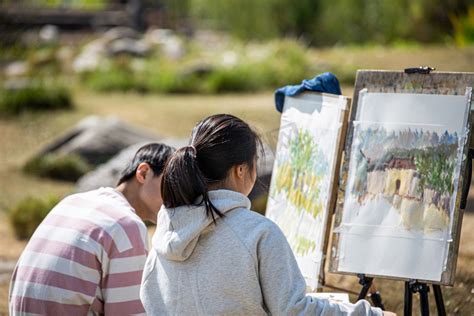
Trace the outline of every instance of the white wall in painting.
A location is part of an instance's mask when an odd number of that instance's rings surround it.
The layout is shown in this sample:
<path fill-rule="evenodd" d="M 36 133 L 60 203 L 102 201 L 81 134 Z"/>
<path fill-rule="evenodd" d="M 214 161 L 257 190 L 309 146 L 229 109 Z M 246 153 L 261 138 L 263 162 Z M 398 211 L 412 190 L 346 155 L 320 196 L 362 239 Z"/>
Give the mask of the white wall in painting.
<path fill-rule="evenodd" d="M 433 281 L 440 281 L 447 262 L 449 244 L 452 240 L 452 223 L 463 151 L 466 138 L 466 127 L 469 111 L 468 96 L 386 93 L 369 93 L 363 90 L 360 94 L 355 120 L 349 161 L 348 178 L 345 189 L 342 223 L 334 231 L 339 234 L 337 271 Z"/>
<path fill-rule="evenodd" d="M 306 93 L 299 96 L 286 98 L 282 115 L 275 160 L 266 215 L 280 226 L 288 240 L 309 288 L 316 289 L 321 266 L 323 241 L 328 215 L 328 205 L 331 194 L 335 165 L 343 115 L 347 108 L 348 99 L 341 96 L 335 96 Z"/>

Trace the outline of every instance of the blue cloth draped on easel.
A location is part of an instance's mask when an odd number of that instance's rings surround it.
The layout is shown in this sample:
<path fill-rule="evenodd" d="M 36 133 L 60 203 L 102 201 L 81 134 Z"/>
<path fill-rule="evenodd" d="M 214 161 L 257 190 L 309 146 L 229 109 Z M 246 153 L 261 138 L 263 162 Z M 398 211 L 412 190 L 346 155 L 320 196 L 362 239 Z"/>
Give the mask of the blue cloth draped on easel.
<path fill-rule="evenodd" d="M 303 80 L 301 84 L 297 85 L 290 85 L 280 88 L 275 91 L 275 105 L 277 110 L 281 113 L 283 109 L 285 96 L 294 96 L 304 91 L 309 91 L 329 93 L 333 94 L 342 95 L 339 82 L 336 76 L 329 72 L 325 73 L 321 74 L 312 79 L 308 80 Z"/>

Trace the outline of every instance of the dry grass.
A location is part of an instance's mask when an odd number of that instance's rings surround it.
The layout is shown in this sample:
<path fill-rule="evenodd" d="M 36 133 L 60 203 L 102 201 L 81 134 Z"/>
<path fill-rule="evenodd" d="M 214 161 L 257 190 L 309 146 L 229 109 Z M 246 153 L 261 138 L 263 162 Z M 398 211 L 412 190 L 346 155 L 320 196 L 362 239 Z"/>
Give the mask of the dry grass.
<path fill-rule="evenodd" d="M 144 128 L 166 137 L 189 137 L 192 128 L 199 120 L 208 115 L 218 113 L 230 113 L 238 116 L 251 123 L 264 136 L 268 131 L 277 129 L 279 125 L 279 115 L 274 109 L 272 93 L 252 95 L 198 96 L 193 95 L 185 96 L 172 96 L 125 94 L 117 93 L 105 95 L 79 90 L 74 94 L 77 105 L 77 111 L 63 111 L 50 114 L 24 115 L 14 120 L 0 120 L 0 193 L 0 210 L 10 207 L 26 196 L 31 195 L 40 195 L 46 192 L 51 194 L 64 195 L 72 190 L 72 185 L 65 182 L 55 182 L 24 175 L 21 169 L 26 160 L 58 135 L 70 128 L 87 115 L 110 115 L 115 116 L 133 125 Z"/>
<path fill-rule="evenodd" d="M 474 46 L 466 48 L 460 49 L 454 47 L 432 46 L 419 46 L 392 48 L 377 46 L 372 47 L 338 47 L 311 51 L 311 57 L 314 63 L 334 67 L 336 75 L 343 75 L 347 70 L 366 69 L 402 70 L 409 67 L 415 67 L 425 65 L 435 67 L 437 71 L 474 72 Z M 342 73 L 338 73 L 337 69 L 341 69 Z"/>

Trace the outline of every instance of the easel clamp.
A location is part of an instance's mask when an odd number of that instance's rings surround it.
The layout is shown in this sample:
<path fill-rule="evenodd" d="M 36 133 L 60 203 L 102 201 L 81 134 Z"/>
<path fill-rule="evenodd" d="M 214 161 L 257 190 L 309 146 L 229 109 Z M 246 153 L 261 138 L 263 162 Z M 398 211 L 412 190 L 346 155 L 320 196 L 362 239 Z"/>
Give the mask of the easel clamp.
<path fill-rule="evenodd" d="M 437 69 L 436 68 L 428 66 L 418 66 L 420 67 L 405 68 L 404 71 L 407 74 L 429 74 L 433 71 Z"/>

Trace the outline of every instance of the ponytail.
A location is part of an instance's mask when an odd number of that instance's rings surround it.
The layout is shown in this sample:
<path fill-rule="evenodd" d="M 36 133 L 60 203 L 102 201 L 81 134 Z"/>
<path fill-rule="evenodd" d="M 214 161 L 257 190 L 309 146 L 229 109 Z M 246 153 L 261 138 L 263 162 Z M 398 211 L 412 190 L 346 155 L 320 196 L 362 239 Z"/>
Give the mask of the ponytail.
<path fill-rule="evenodd" d="M 170 158 L 165 167 L 163 174 L 161 190 L 164 205 L 168 208 L 172 208 L 184 205 L 204 205 L 206 209 L 206 215 L 212 218 L 215 223 L 216 216 L 222 217 L 223 215 L 212 203 L 209 198 L 207 185 L 205 176 L 202 173 L 198 165 L 196 148 L 193 146 L 188 146 L 177 150 Z"/>

